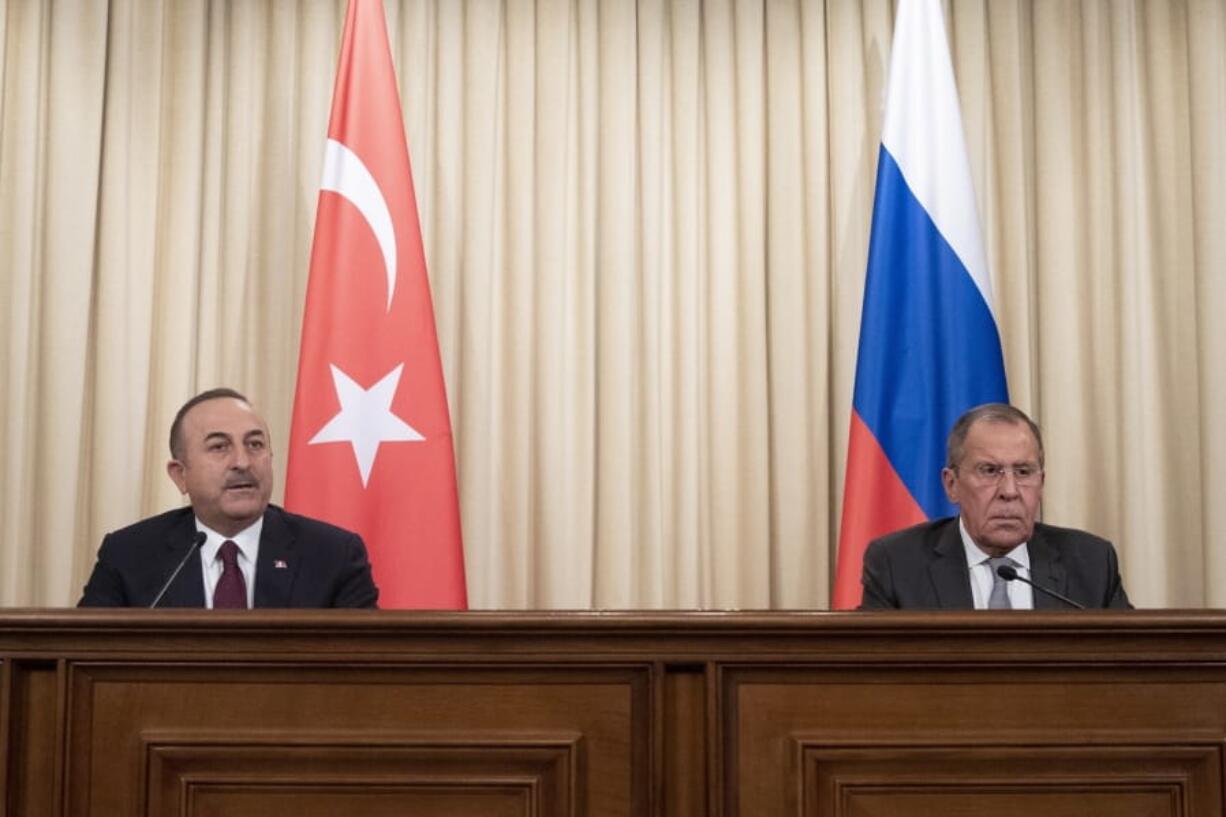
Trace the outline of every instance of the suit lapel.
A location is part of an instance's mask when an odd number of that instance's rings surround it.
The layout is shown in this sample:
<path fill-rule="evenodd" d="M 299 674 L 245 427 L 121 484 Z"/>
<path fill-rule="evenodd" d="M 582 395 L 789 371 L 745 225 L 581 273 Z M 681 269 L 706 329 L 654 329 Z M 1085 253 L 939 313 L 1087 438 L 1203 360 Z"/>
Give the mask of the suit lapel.
<path fill-rule="evenodd" d="M 201 560 L 198 550 L 193 557 L 189 558 L 158 604 L 159 608 L 174 607 L 203 608 L 205 604 Z M 182 521 L 172 528 L 166 539 L 160 582 L 164 582 L 184 557 L 196 534 L 195 517 L 189 508 Z M 155 595 L 160 588 L 160 584 L 152 590 Z"/>
<path fill-rule="evenodd" d="M 1067 596 L 1067 572 L 1061 560 L 1061 554 L 1048 544 L 1037 524 L 1027 547 L 1031 563 L 1031 577 L 1034 582 Z M 1034 609 L 1065 609 L 1066 605 L 1038 590 L 1033 590 Z"/>
<path fill-rule="evenodd" d="M 936 595 L 939 609 L 973 609 L 974 605 L 965 553 L 959 530 L 958 517 L 954 517 L 942 529 L 933 552 L 933 558 L 929 565 L 930 576 Z"/>
<path fill-rule="evenodd" d="M 280 512 L 271 505 L 265 512 L 257 561 L 254 606 L 258 608 L 289 608 L 293 585 L 300 563 L 293 532 Z"/>

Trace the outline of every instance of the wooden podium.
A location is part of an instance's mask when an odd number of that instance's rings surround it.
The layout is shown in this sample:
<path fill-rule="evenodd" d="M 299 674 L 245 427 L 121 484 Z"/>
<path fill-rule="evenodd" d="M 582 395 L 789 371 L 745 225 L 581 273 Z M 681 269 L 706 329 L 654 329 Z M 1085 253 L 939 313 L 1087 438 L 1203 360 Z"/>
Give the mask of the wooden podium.
<path fill-rule="evenodd" d="M 0 612 L 0 813 L 6 817 L 513 817 L 806 817 L 999 816 L 1222 817 L 1226 736 L 1226 615 L 1216 612 L 851 614 L 819 613 L 505 613 L 18 611 Z"/>

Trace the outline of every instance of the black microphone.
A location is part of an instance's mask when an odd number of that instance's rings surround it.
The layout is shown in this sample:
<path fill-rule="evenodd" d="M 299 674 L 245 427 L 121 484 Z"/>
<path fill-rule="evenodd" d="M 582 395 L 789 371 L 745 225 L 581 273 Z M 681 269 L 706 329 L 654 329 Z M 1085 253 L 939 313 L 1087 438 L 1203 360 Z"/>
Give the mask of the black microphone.
<path fill-rule="evenodd" d="M 153 601 L 149 606 L 149 609 L 155 609 L 158 604 L 189 559 L 194 555 L 207 539 L 207 535 L 202 531 L 197 531 L 194 536 L 191 546 L 188 551 L 163 585 Z"/>
<path fill-rule="evenodd" d="M 1085 606 L 1055 591 L 1034 582 L 1020 575 L 1012 565 L 1000 565 L 996 571 L 997 575 L 1007 581 L 1019 580 L 1044 593 L 1076 609 L 1085 610 Z"/>

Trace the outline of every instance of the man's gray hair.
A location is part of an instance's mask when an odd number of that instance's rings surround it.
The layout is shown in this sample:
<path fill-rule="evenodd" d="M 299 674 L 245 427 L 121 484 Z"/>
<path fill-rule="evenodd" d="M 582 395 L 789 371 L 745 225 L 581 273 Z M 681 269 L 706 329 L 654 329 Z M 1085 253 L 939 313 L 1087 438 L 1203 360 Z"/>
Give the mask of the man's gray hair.
<path fill-rule="evenodd" d="M 1021 410 L 1011 405 L 1002 403 L 989 403 L 977 406 L 967 411 L 956 421 L 947 438 L 947 468 L 955 468 L 963 458 L 966 438 L 973 424 L 980 421 L 1017 425 L 1024 424 L 1029 428 L 1036 442 L 1040 469 L 1044 466 L 1045 455 L 1041 432 L 1037 424 Z"/>

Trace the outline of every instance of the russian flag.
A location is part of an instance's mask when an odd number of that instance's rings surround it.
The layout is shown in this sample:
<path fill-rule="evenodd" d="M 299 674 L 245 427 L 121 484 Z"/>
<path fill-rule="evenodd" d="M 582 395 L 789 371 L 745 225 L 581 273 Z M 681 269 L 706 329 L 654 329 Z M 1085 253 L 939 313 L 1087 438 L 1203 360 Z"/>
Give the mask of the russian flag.
<path fill-rule="evenodd" d="M 947 431 L 964 410 L 986 402 L 1008 402 L 999 331 L 992 310 L 991 289 L 963 133 L 961 115 L 939 0 L 900 0 L 895 25 L 882 142 L 880 150 L 853 400 L 833 608 L 846 609 L 859 606 L 862 556 L 870 540 L 895 530 L 956 512 L 944 495 L 941 479 Z"/>

